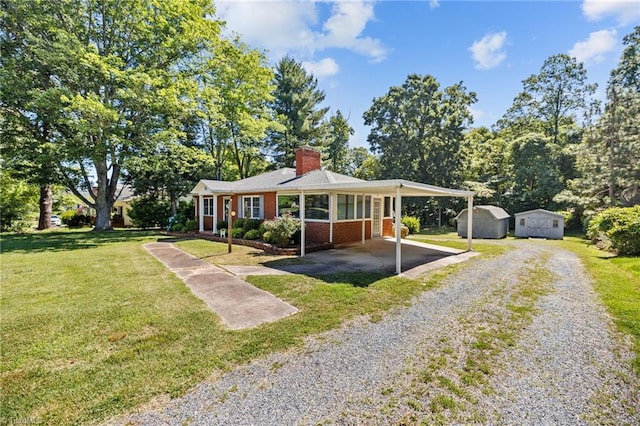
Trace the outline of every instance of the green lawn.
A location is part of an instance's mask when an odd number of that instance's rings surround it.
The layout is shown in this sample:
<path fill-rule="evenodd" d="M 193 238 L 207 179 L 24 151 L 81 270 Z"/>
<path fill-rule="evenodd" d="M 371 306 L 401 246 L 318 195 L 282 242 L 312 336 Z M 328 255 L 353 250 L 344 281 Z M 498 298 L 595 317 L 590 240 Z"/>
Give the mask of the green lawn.
<path fill-rule="evenodd" d="M 34 234 L 1 236 L 2 293 L 1 297 L 2 315 L 0 326 L 2 345 L 0 368 L 2 406 L 0 414 L 3 424 L 27 419 L 48 424 L 75 424 L 99 421 L 127 411 L 156 397 L 179 395 L 206 377 L 271 352 L 301 345 L 305 336 L 330 329 L 357 315 L 368 315 L 375 321 L 392 307 L 407 303 L 413 295 L 438 283 L 446 271 L 417 280 L 363 273 L 332 275 L 322 277 L 292 276 L 250 277 L 252 283 L 292 303 L 301 311 L 289 318 L 251 330 L 231 331 L 222 328 L 216 316 L 184 286 L 180 280 L 146 252 L 141 244 L 166 238 L 154 232 L 120 231 L 105 233 L 57 231 Z M 215 246 L 211 253 L 220 253 L 226 244 L 206 242 Z"/>

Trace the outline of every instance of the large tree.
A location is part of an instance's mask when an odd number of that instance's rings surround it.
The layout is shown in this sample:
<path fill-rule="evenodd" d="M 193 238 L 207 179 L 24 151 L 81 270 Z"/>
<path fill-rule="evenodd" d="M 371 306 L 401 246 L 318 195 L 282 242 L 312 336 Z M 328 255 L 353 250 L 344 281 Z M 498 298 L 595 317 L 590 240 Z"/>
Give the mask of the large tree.
<path fill-rule="evenodd" d="M 317 146 L 322 145 L 326 129 L 323 123 L 329 107 L 319 107 L 325 98 L 324 92 L 318 89 L 318 83 L 312 74 L 307 73 L 301 63 L 290 57 L 285 57 L 276 65 L 274 81 L 276 85 L 272 107 L 284 129 L 277 131 L 272 131 L 269 136 L 269 141 L 274 162 L 279 167 L 290 167 L 294 165 L 296 148 L 304 145 Z"/>
<path fill-rule="evenodd" d="M 532 132 L 541 132 L 552 138 L 552 142 L 557 145 L 564 142 L 561 138 L 562 128 L 581 121 L 581 115 L 589 111 L 592 96 L 596 89 L 596 84 L 587 84 L 587 72 L 582 63 L 578 63 L 576 59 L 564 54 L 559 54 L 552 56 L 545 60 L 538 74 L 533 74 L 523 81 L 523 91 L 516 96 L 512 105 L 498 125 L 503 128 L 510 127 L 517 129 L 517 137 Z"/>
<path fill-rule="evenodd" d="M 631 205 L 640 203 L 640 122 L 638 118 L 640 114 L 640 27 L 636 27 L 632 33 L 624 37 L 625 48 L 617 68 L 612 71 L 607 88 L 607 98 L 604 111 L 597 123 L 586 131 L 582 142 L 578 149 L 578 168 L 581 175 L 570 182 L 570 190 L 563 193 L 559 198 L 572 204 L 580 209 L 596 210 L 604 206 L 621 205 Z"/>
<path fill-rule="evenodd" d="M 384 96 L 374 99 L 373 104 L 364 114 L 365 125 L 372 126 L 368 138 L 372 152 L 380 154 L 381 173 L 383 178 L 404 178 L 426 183 L 444 186 L 456 186 L 461 182 L 462 174 L 461 169 L 462 165 L 461 148 L 465 130 L 472 121 L 472 116 L 469 108 L 476 100 L 475 92 L 468 92 L 463 84 L 459 83 L 441 90 L 439 84 L 433 76 L 428 75 L 422 76 L 413 74 L 409 76 L 402 86 L 393 87 Z"/>
<path fill-rule="evenodd" d="M 273 100 L 273 73 L 266 65 L 266 60 L 263 54 L 237 41 L 221 41 L 220 54 L 207 60 L 205 70 L 199 78 L 200 90 L 198 97 L 198 112 L 200 124 L 199 142 L 211 155 L 215 163 L 215 175 L 217 179 L 223 180 L 222 172 L 228 160 L 235 164 L 238 178 L 246 178 L 260 171 L 264 164 L 262 153 L 268 149 L 264 146 L 267 130 L 280 131 L 285 129 L 276 120 L 268 104 Z"/>
<path fill-rule="evenodd" d="M 71 190 L 85 202 L 97 210 L 95 230 L 111 229 L 110 214 L 118 189 L 118 182 L 126 160 L 147 151 L 157 144 L 176 139 L 182 129 L 181 122 L 188 107 L 189 91 L 193 89 L 191 71 L 198 54 L 205 50 L 215 52 L 220 24 L 212 19 L 214 10 L 209 0 L 166 0 L 158 3 L 139 0 L 63 0 L 52 2 L 22 0 L 2 2 L 4 13 L 13 18 L 12 37 L 20 46 L 14 58 L 45 84 L 35 84 L 30 93 L 34 102 L 59 111 L 60 115 L 52 125 L 52 142 L 56 145 L 55 158 L 49 159 L 63 175 Z M 88 191 L 89 199 L 80 190 L 95 187 L 95 191 Z"/>
<path fill-rule="evenodd" d="M 349 124 L 347 119 L 339 109 L 335 114 L 330 117 L 327 128 L 327 141 L 325 144 L 325 151 L 328 162 L 329 169 L 338 173 L 348 173 L 349 165 L 349 137 L 354 134 L 354 130 Z"/>

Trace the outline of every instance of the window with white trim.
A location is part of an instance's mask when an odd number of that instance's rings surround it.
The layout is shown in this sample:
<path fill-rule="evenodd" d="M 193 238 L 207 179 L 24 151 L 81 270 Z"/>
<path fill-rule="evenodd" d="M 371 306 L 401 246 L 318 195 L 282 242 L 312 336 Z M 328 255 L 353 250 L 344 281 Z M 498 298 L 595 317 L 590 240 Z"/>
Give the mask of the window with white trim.
<path fill-rule="evenodd" d="M 349 220 L 355 218 L 355 196 L 346 194 L 337 194 L 337 220 Z"/>
<path fill-rule="evenodd" d="M 243 218 L 262 219 L 262 196 L 255 196 L 242 196 L 242 207 L 243 205 L 242 216 Z"/>
<path fill-rule="evenodd" d="M 203 210 L 204 216 L 213 216 L 214 210 L 214 205 L 213 198 L 204 198 L 203 201 Z"/>

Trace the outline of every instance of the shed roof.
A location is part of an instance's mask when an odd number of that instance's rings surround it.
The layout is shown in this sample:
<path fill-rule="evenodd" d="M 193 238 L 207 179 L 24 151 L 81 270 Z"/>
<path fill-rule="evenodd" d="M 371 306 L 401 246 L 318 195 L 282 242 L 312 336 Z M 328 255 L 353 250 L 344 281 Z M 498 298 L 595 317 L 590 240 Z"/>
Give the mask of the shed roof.
<path fill-rule="evenodd" d="M 486 205 L 477 205 L 479 206 L 474 206 L 474 210 L 481 210 L 486 211 L 492 215 L 496 219 L 503 219 L 511 217 L 505 210 L 501 208 L 496 206 Z M 462 214 L 467 212 L 467 209 L 463 209 L 455 218 L 457 220 L 460 218 Z"/>
<path fill-rule="evenodd" d="M 543 209 L 534 209 L 532 210 L 531 210 L 515 213 L 515 216 L 525 215 L 533 213 L 541 213 L 560 218 L 565 218 L 562 214 Z"/>

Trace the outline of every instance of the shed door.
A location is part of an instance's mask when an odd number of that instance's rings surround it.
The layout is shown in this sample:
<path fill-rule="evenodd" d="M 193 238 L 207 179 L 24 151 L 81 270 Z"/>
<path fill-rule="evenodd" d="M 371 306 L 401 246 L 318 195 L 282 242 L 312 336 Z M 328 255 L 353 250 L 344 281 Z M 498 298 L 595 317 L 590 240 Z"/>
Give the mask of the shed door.
<path fill-rule="evenodd" d="M 549 233 L 551 226 L 550 219 L 542 217 L 527 217 L 528 229 L 528 236 L 532 237 L 545 238 L 549 237 Z"/>

